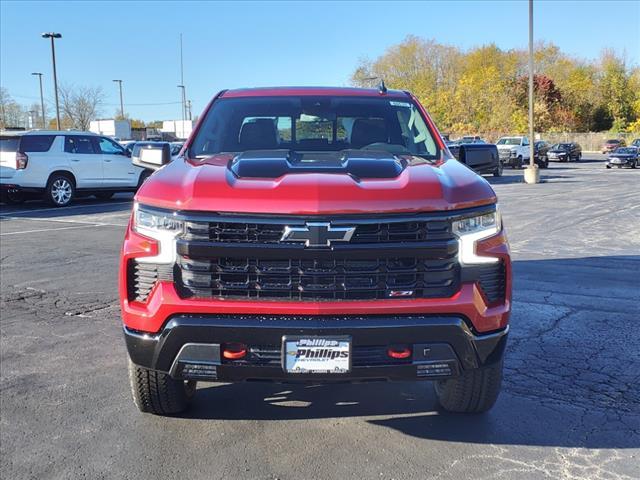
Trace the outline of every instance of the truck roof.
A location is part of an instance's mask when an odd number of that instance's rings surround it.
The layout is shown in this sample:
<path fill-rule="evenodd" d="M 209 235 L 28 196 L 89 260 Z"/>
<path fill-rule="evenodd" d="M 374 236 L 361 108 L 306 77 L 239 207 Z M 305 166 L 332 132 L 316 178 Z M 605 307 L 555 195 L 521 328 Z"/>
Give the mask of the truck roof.
<path fill-rule="evenodd" d="M 260 88 L 245 88 L 226 90 L 220 97 L 225 98 L 249 97 L 282 96 L 341 96 L 378 97 L 394 97 L 409 98 L 409 94 L 404 91 L 388 89 L 385 93 L 381 93 L 379 89 L 375 88 L 334 87 L 262 87 Z"/>

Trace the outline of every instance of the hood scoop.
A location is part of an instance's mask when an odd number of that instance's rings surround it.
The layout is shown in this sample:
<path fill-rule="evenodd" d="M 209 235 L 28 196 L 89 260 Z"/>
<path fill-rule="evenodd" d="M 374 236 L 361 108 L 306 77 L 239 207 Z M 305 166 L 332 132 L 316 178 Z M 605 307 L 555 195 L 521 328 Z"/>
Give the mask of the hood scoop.
<path fill-rule="evenodd" d="M 345 150 L 337 152 L 295 152 L 287 150 L 255 150 L 241 153 L 229 162 L 228 169 L 238 178 L 243 179 L 252 178 L 275 179 L 286 175 L 295 174 L 316 173 L 349 175 L 357 181 L 364 179 L 390 179 L 398 177 L 407 166 L 407 161 L 394 156 L 390 153 L 382 151 Z"/>

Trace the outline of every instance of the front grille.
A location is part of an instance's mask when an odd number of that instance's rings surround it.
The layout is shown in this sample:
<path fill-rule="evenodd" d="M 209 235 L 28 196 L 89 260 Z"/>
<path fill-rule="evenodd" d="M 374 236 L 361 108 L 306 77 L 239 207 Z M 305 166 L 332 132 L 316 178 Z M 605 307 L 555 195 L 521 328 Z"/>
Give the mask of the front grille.
<path fill-rule="evenodd" d="M 173 265 L 164 265 L 145 263 L 141 263 L 131 259 L 128 264 L 127 272 L 128 276 L 128 299 L 131 301 L 145 302 L 154 286 L 160 280 L 173 281 Z"/>
<path fill-rule="evenodd" d="M 412 364 L 412 360 L 410 357 L 405 359 L 398 359 L 392 358 L 387 355 L 387 347 L 383 346 L 352 346 L 352 367 L 369 367 Z M 223 364 L 241 366 L 266 366 L 273 367 L 282 365 L 281 347 L 273 345 L 251 346 L 245 358 L 236 360 L 223 359 Z"/>
<path fill-rule="evenodd" d="M 287 243 L 281 241 L 286 226 L 304 225 L 304 221 L 294 220 L 288 222 L 264 223 L 239 221 L 235 222 L 199 221 L 192 221 L 186 222 L 186 232 L 183 238 L 189 241 L 198 241 L 222 243 L 259 243 L 270 244 Z M 350 240 L 350 244 L 401 242 L 418 242 L 430 239 L 443 239 L 450 238 L 451 233 L 449 220 L 436 220 L 425 221 L 372 222 L 357 224 L 355 232 Z M 350 224 L 347 220 L 346 224 Z"/>
<path fill-rule="evenodd" d="M 505 298 L 506 282 L 506 274 L 504 262 L 499 262 L 499 263 L 478 267 L 476 275 L 481 289 L 489 302 L 492 303 Z"/>
<path fill-rule="evenodd" d="M 229 297 L 295 300 L 336 300 L 381 299 L 397 296 L 405 298 L 410 297 L 426 298 L 449 297 L 458 290 L 458 266 L 455 254 L 442 258 L 417 258 L 413 257 L 391 258 L 309 260 L 301 259 L 277 260 L 244 257 L 236 258 L 193 259 L 181 256 L 179 260 L 180 282 L 180 293 L 186 297 Z"/>

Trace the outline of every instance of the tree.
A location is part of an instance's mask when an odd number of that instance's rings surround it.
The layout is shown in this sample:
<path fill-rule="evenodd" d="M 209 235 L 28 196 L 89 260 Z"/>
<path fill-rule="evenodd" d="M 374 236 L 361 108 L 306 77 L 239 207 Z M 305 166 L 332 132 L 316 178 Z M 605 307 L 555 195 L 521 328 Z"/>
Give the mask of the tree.
<path fill-rule="evenodd" d="M 71 85 L 66 85 L 59 88 L 60 101 L 66 122 L 63 122 L 71 125 L 71 128 L 82 130 L 88 130 L 90 125 L 90 121 L 97 118 L 104 100 L 104 93 L 100 87 L 75 87 Z"/>
<path fill-rule="evenodd" d="M 27 113 L 23 107 L 13 100 L 6 88 L 0 88 L 0 129 L 11 128 L 24 128 Z"/>
<path fill-rule="evenodd" d="M 629 76 L 624 60 L 616 55 L 613 51 L 605 50 L 601 56 L 601 70 L 600 89 L 602 98 L 606 100 L 607 109 L 613 120 L 612 129 L 616 131 L 623 131 L 632 120 L 633 110 L 634 93 L 630 88 Z"/>

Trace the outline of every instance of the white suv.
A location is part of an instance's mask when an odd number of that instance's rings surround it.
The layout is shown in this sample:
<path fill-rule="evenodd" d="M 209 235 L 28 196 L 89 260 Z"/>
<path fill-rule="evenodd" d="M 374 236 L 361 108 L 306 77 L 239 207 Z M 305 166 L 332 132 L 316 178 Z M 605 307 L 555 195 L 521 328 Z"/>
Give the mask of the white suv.
<path fill-rule="evenodd" d="M 28 132 L 0 132 L 0 189 L 7 201 L 21 201 L 25 194 L 34 193 L 43 194 L 45 200 L 56 206 L 65 206 L 72 202 L 75 195 L 92 194 L 101 199 L 108 199 L 117 191 L 135 191 L 148 174 L 145 170 L 132 164 L 129 153 L 120 145 L 112 139 L 87 132 L 57 131 L 32 131 Z"/>

